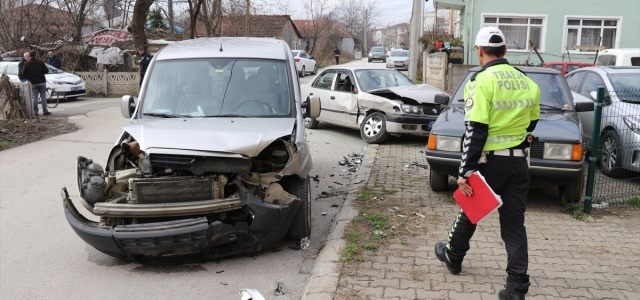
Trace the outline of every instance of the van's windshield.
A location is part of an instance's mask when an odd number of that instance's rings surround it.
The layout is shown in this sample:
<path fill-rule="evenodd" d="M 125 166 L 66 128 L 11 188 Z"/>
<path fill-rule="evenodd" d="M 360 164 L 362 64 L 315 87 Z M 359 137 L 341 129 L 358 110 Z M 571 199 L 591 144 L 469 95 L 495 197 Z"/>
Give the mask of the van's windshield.
<path fill-rule="evenodd" d="M 526 75 L 535 82 L 540 87 L 540 104 L 559 108 L 563 108 L 566 103 L 569 110 L 573 110 L 573 104 L 569 97 L 568 87 L 564 78 L 559 74 L 529 73 Z M 451 103 L 453 105 L 463 105 L 462 99 L 464 99 L 464 86 L 475 72 L 470 72 L 463 80 L 463 84 L 456 92 Z"/>
<path fill-rule="evenodd" d="M 142 111 L 143 115 L 154 117 L 222 117 L 229 116 L 252 117 L 290 117 L 292 113 L 292 102 L 289 75 L 284 61 L 247 59 L 221 59 L 200 59 L 157 61 L 148 73 L 149 77 L 142 105 Z"/>

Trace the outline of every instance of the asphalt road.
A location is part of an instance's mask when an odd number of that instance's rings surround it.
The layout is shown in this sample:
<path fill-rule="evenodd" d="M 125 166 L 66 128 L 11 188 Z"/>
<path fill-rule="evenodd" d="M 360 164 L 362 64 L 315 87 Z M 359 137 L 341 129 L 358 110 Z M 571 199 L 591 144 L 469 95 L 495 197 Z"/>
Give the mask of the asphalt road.
<path fill-rule="evenodd" d="M 312 183 L 312 227 L 311 246 L 305 250 L 288 249 L 295 242 L 286 240 L 276 246 L 280 251 L 268 249 L 251 256 L 240 256 L 197 264 L 174 266 L 152 266 L 142 265 L 104 255 L 86 244 L 73 231 L 64 217 L 59 191 L 65 185 L 73 198 L 77 198 L 75 163 L 79 154 L 104 163 L 113 144 L 126 120 L 120 116 L 119 98 L 81 98 L 72 101 L 63 102 L 56 108 L 51 110 L 54 116 L 68 116 L 81 127 L 79 131 L 0 152 L 0 299 L 76 299 L 99 298 L 130 299 L 239 299 L 238 288 L 255 288 L 269 299 L 274 299 L 273 292 L 278 281 L 283 283 L 286 294 L 276 299 L 299 299 L 303 288 L 312 270 L 315 260 L 328 235 L 331 221 L 339 211 L 349 187 L 350 177 L 337 162 L 344 155 L 363 152 L 367 149 L 358 131 L 322 124 L 319 129 L 306 131 L 314 165 L 311 176 L 318 175 L 321 181 Z M 338 195 L 325 198 L 317 197 L 322 191 L 334 192 Z M 302 79 L 303 84 L 309 81 L 312 75 Z"/>

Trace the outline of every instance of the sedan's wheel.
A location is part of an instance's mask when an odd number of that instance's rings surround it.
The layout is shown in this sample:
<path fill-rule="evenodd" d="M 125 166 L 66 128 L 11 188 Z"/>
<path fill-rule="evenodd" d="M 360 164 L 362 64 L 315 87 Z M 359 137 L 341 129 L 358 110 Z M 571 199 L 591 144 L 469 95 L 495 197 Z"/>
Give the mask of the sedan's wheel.
<path fill-rule="evenodd" d="M 379 112 L 375 112 L 365 117 L 363 121 L 360 126 L 361 135 L 364 140 L 368 143 L 373 144 L 378 144 L 383 142 L 389 137 L 389 133 L 386 130 L 386 124 L 385 115 Z"/>
<path fill-rule="evenodd" d="M 303 65 L 302 70 L 300 76 L 301 77 L 305 77 L 306 73 L 305 68 Z"/>
<path fill-rule="evenodd" d="M 582 167 L 578 175 L 574 178 L 570 184 L 562 186 L 559 186 L 559 191 L 561 196 L 565 199 L 567 203 L 578 203 L 582 198 L 583 193 L 584 189 L 584 167 Z"/>
<path fill-rule="evenodd" d="M 320 122 L 316 120 L 318 119 L 312 118 L 305 118 L 304 123 L 305 128 L 310 129 L 315 129 L 318 127 L 319 123 Z"/>
<path fill-rule="evenodd" d="M 316 75 L 317 73 L 317 71 L 318 69 L 316 64 L 314 64 L 314 69 L 312 73 L 312 75 Z"/>
<path fill-rule="evenodd" d="M 622 168 L 622 154 L 620 140 L 618 134 L 613 130 L 611 131 L 607 131 L 602 138 L 599 157 L 599 163 L 603 174 L 610 177 L 616 178 L 623 177 L 624 171 Z"/>
<path fill-rule="evenodd" d="M 311 232 L 311 226 L 310 181 L 309 177 L 304 180 L 300 179 L 300 177 L 295 175 L 286 177 L 280 182 L 284 190 L 297 197 L 302 201 L 297 215 L 288 231 L 287 236 L 292 239 L 297 240 L 310 236 Z"/>
<path fill-rule="evenodd" d="M 448 174 L 443 174 L 437 173 L 432 170 L 430 170 L 430 186 L 433 191 L 443 191 L 447 190 L 448 186 Z"/>
<path fill-rule="evenodd" d="M 372 59 L 368 59 L 368 62 L 371 63 L 372 61 Z"/>

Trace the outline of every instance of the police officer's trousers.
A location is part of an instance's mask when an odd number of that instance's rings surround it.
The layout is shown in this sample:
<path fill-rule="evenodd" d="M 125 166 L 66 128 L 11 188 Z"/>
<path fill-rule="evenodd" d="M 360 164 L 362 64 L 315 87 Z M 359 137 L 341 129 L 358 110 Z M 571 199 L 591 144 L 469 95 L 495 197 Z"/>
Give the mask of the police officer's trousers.
<path fill-rule="evenodd" d="M 508 259 L 507 264 L 507 290 L 514 294 L 526 295 L 530 285 L 529 278 L 527 274 L 528 264 L 527 239 L 526 230 L 524 224 L 528 190 L 530 183 L 530 177 L 528 173 L 528 165 L 525 157 L 516 157 L 487 155 L 487 162 L 478 166 L 478 170 L 485 178 L 489 186 L 502 198 L 503 204 L 498 210 L 501 230 L 501 236 L 505 244 Z M 462 210 L 449 231 L 449 244 L 447 244 L 447 254 L 452 263 L 461 263 L 466 253 L 470 248 L 469 242 L 476 229 L 476 225 L 472 224 Z"/>

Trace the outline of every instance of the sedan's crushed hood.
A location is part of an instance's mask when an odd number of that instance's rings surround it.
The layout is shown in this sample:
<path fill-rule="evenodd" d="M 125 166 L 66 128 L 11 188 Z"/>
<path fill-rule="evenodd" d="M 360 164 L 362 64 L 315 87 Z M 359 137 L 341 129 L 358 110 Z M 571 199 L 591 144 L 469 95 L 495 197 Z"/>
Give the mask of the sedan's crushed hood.
<path fill-rule="evenodd" d="M 415 101 L 421 104 L 423 103 L 434 104 L 435 95 L 440 94 L 445 94 L 445 92 L 431 85 L 427 84 L 419 84 L 417 85 L 413 85 L 399 86 L 393 87 L 374 90 L 368 92 L 368 93 L 386 98 L 393 100 L 399 100 L 410 99 Z"/>
<path fill-rule="evenodd" d="M 254 158 L 266 147 L 278 138 L 293 134 L 295 119 L 291 118 L 184 118 L 159 119 L 137 119 L 122 128 L 136 139 L 143 151 L 153 148 L 193 150 L 239 154 Z"/>

